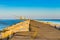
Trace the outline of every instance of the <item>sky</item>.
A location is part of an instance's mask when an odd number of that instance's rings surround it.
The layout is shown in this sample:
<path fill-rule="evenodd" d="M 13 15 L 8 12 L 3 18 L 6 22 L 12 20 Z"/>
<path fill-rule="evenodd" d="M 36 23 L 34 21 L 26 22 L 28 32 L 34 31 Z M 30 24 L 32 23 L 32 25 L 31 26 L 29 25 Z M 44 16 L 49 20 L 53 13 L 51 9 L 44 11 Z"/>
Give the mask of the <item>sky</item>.
<path fill-rule="evenodd" d="M 60 0 L 0 0 L 0 19 L 12 19 L 19 18 L 21 16 L 25 16 L 27 18 L 36 19 L 40 18 L 45 19 L 49 18 L 47 19 L 60 19 Z"/>

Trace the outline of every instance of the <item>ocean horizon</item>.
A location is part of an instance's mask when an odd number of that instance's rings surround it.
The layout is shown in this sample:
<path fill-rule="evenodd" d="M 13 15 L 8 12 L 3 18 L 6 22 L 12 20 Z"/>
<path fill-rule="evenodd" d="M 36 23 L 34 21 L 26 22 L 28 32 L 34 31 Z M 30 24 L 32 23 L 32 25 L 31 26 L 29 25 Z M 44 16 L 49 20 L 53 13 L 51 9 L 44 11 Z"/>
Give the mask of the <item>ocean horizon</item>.
<path fill-rule="evenodd" d="M 1 20 L 0 18 L 0 30 L 2 30 L 6 27 L 11 26 L 20 22 L 23 22 L 25 20 L 15 19 L 7 19 L 9 20 L 5 19 L 3 19 Z M 33 19 L 35 20 L 47 22 L 51 22 L 56 24 L 60 24 L 60 19 Z"/>

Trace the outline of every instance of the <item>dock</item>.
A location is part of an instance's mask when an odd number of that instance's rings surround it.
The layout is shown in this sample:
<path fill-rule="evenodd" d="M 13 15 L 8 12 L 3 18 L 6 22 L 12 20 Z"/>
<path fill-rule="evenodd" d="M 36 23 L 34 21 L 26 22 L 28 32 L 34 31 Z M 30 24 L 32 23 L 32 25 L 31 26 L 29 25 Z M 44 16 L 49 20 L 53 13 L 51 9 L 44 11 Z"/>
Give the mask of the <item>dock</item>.
<path fill-rule="evenodd" d="M 31 31 L 27 32 L 18 32 L 14 34 L 14 36 L 9 40 L 60 40 L 60 30 L 57 29 L 48 24 L 47 24 L 33 20 L 30 20 L 29 29 Z"/>

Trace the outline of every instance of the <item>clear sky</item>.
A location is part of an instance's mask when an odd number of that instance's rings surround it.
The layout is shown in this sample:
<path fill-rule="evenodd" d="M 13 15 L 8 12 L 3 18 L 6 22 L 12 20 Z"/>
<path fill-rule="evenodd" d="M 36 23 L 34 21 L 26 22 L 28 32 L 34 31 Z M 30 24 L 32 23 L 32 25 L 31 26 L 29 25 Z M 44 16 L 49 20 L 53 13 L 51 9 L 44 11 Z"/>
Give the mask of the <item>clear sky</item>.
<path fill-rule="evenodd" d="M 49 18 L 60 19 L 60 0 L 0 0 L 0 18 L 18 18 L 15 16 L 25 16 L 29 18 Z"/>

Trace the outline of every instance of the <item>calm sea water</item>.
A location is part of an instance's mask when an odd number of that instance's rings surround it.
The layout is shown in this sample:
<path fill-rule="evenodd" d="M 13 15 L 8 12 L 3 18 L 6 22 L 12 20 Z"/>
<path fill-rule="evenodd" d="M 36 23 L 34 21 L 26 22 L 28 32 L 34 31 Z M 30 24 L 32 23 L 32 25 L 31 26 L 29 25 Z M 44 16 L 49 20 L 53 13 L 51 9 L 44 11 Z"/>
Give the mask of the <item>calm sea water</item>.
<path fill-rule="evenodd" d="M 60 19 L 37 19 L 35 20 L 47 22 L 51 22 L 55 24 L 60 24 Z"/>
<path fill-rule="evenodd" d="M 0 30 L 2 30 L 6 27 L 13 25 L 20 22 L 23 22 L 25 20 L 21 20 L 17 19 L 18 20 L 14 19 L 12 20 L 0 20 Z M 35 20 L 47 22 L 52 22 L 58 24 L 60 24 L 60 19 L 37 19 Z"/>
<path fill-rule="evenodd" d="M 17 19 L 18 20 L 14 19 L 9 20 L 11 19 L 7 20 L 0 20 L 0 30 L 2 30 L 6 27 L 13 25 L 20 22 L 23 22 L 25 20 L 21 20 Z"/>

